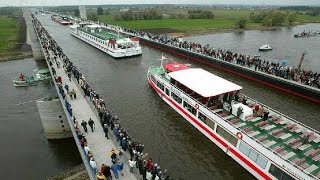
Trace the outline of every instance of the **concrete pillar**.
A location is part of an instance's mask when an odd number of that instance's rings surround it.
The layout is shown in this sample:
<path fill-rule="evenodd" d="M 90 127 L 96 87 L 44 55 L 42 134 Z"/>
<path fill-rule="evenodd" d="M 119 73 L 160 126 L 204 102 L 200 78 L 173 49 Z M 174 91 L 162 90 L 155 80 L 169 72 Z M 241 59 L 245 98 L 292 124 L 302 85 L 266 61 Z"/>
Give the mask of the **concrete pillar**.
<path fill-rule="evenodd" d="M 27 27 L 27 44 L 30 44 L 32 47 L 32 49 L 35 61 L 36 60 L 44 60 L 44 56 L 40 46 L 40 44 L 37 37 L 36 33 L 33 26 L 32 19 L 29 12 L 27 8 L 23 8 L 23 15 L 25 19 Z"/>
<path fill-rule="evenodd" d="M 69 125 L 64 111 L 60 101 L 59 99 L 50 99 L 46 100 L 40 100 L 36 101 L 36 102 L 39 112 L 45 135 L 46 135 L 47 139 L 61 139 L 66 138 L 73 137 L 70 126 Z"/>

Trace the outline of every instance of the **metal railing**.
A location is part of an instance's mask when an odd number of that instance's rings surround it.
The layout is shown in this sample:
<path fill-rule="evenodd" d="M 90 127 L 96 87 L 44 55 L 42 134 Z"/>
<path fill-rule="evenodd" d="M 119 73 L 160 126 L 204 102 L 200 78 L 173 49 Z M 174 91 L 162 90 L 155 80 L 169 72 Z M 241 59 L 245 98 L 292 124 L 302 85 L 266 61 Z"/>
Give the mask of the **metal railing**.
<path fill-rule="evenodd" d="M 59 92 L 59 89 L 56 83 L 53 75 L 52 70 L 48 61 L 47 56 L 45 56 L 45 59 L 51 75 L 53 82 L 61 103 L 64 110 L 70 127 L 79 151 L 84 164 L 88 172 L 88 175 L 91 180 L 95 180 L 96 179 L 96 175 L 91 166 L 89 162 L 89 160 L 85 152 L 80 143 L 80 141 L 77 136 L 73 123 L 71 119 L 71 115 L 69 113 L 67 109 L 66 104 L 62 96 Z M 45 52 L 43 48 L 43 43 L 39 36 L 39 33 L 36 26 L 39 25 L 44 29 L 42 25 L 39 22 L 36 17 L 32 17 L 34 21 L 33 23 L 35 32 L 36 32 L 37 37 L 41 45 L 41 48 L 42 52 Z"/>

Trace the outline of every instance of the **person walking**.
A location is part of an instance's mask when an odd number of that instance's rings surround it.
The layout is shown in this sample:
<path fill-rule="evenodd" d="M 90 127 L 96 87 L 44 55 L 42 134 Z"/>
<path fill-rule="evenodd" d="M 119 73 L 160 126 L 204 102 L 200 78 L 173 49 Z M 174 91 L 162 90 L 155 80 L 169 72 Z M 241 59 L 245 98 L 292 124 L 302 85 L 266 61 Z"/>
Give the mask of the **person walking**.
<path fill-rule="evenodd" d="M 91 157 L 90 160 L 90 165 L 94 171 L 96 174 L 97 172 L 97 166 L 96 162 L 95 162 L 93 157 Z"/>
<path fill-rule="evenodd" d="M 71 81 L 71 72 L 68 72 L 67 75 L 69 79 L 70 83 Z"/>
<path fill-rule="evenodd" d="M 72 93 L 74 97 L 75 100 L 76 98 L 76 92 L 73 88 L 72 91 Z"/>
<path fill-rule="evenodd" d="M 108 140 L 109 139 L 108 134 L 108 125 L 106 124 L 104 124 L 103 129 L 105 134 L 105 138 L 106 136 Z"/>
<path fill-rule="evenodd" d="M 87 122 L 84 120 L 82 120 L 81 125 L 83 128 L 86 133 L 87 131 Z"/>
<path fill-rule="evenodd" d="M 111 170 L 111 169 L 108 165 L 102 164 L 101 168 L 101 172 L 102 172 L 106 179 L 107 180 L 111 180 L 112 179 Z"/>
<path fill-rule="evenodd" d="M 97 177 L 98 180 L 105 180 L 106 177 L 104 176 L 102 172 L 98 172 Z"/>
<path fill-rule="evenodd" d="M 118 164 L 118 170 L 121 174 L 123 176 L 124 175 L 123 172 L 124 165 L 119 159 L 117 166 Z"/>
<path fill-rule="evenodd" d="M 134 161 L 131 157 L 129 161 L 130 172 L 133 173 L 134 172 L 134 168 L 136 165 L 136 161 Z"/>
<path fill-rule="evenodd" d="M 69 87 L 68 84 L 64 84 L 66 85 L 64 86 L 68 94 L 69 91 Z"/>
<path fill-rule="evenodd" d="M 94 128 L 94 124 L 95 124 L 93 120 L 90 118 L 89 119 L 88 123 L 93 133 Z"/>
<path fill-rule="evenodd" d="M 114 149 L 112 149 L 111 152 L 111 157 L 110 155 L 113 165 L 116 161 L 117 157 L 117 155 Z"/>
<path fill-rule="evenodd" d="M 118 165 L 115 163 L 113 163 L 113 166 L 112 164 L 111 169 L 116 179 L 120 178 L 119 177 L 118 170 Z"/>

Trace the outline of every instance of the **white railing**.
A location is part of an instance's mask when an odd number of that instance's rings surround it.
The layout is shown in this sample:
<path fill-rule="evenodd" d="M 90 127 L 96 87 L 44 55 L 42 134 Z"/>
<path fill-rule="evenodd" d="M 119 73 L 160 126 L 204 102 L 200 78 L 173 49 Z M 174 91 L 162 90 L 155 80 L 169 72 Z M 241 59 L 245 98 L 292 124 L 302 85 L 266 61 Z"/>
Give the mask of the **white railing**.
<path fill-rule="evenodd" d="M 212 110 L 206 106 L 205 106 L 200 102 L 196 99 L 189 95 L 179 88 L 174 85 L 170 83 L 171 87 L 172 86 L 181 93 L 183 94 L 194 101 L 202 107 L 207 109 L 207 110 L 220 118 L 226 122 L 231 125 L 235 128 L 243 133 L 248 137 L 256 142 L 261 145 L 268 150 L 272 152 L 282 159 L 289 163 L 300 170 L 300 171 L 304 172 L 304 169 L 301 168 L 291 161 L 287 159 L 284 159 L 283 156 L 278 153 L 277 152 L 261 143 L 260 142 L 259 140 L 251 136 L 245 132 L 241 129 L 237 127 L 233 126 L 233 124 L 231 124 L 225 119 L 217 113 Z M 278 113 L 283 116 L 300 124 L 302 124 L 295 120 L 294 120 L 291 118 L 268 107 L 260 103 L 260 104 L 276 113 Z M 158 75 L 162 80 L 167 81 L 169 81 L 160 75 Z M 252 98 L 245 96 L 253 102 L 259 103 L 260 102 L 254 101 Z M 311 177 L 316 178 L 314 175 L 305 173 Z M 234 134 L 229 131 L 229 130 L 225 129 L 229 132 L 227 133 Z M 259 152 L 259 151 L 251 146 L 251 148 L 252 148 Z M 217 122 L 214 123 L 216 123 L 221 126 L 222 125 Z M 309 127 L 304 125 L 304 127 L 307 127 L 311 129 L 313 129 Z M 319 132 L 315 130 L 313 130 L 316 132 Z M 210 120 L 212 119 L 210 118 L 209 118 Z"/>

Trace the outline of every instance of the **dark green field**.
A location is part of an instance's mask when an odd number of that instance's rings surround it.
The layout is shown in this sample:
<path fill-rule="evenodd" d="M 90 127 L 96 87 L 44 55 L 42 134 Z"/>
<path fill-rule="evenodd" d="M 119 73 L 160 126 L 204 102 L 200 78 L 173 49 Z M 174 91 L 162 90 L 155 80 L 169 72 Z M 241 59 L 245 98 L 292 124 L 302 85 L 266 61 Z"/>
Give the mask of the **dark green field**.
<path fill-rule="evenodd" d="M 17 38 L 18 24 L 17 20 L 9 18 L 5 16 L 0 16 L 0 57 L 3 56 L 9 55 L 13 53 L 14 53 L 14 47 L 17 41 Z"/>

